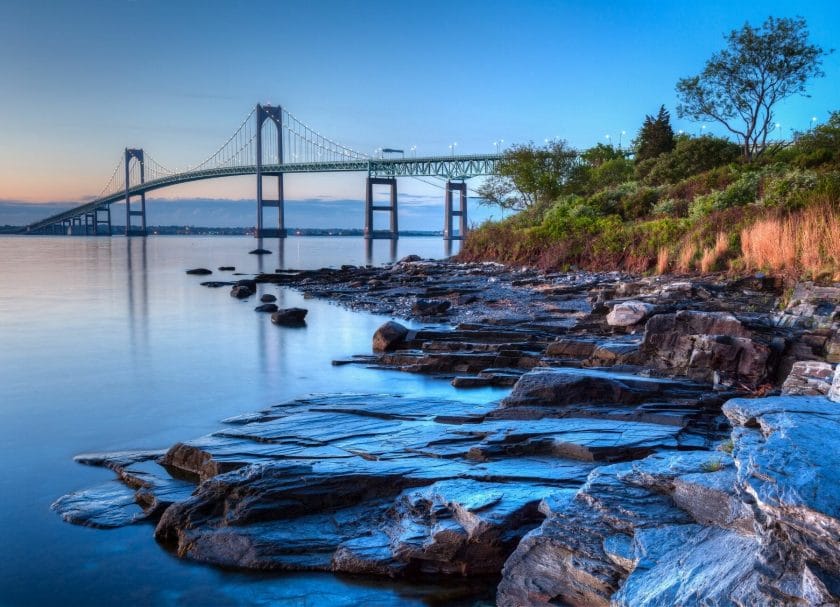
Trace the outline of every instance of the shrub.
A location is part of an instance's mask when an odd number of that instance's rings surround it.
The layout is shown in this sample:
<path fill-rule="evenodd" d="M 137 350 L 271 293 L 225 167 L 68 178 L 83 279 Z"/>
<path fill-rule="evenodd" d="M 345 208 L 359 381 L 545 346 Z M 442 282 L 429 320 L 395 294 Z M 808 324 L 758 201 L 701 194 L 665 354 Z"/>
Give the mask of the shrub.
<path fill-rule="evenodd" d="M 818 179 L 816 174 L 811 171 L 796 169 L 780 175 L 773 175 L 764 180 L 762 202 L 767 206 L 778 207 L 790 210 L 804 206 L 806 195 L 817 187 Z"/>
<path fill-rule="evenodd" d="M 693 138 L 684 137 L 679 139 L 675 148 L 671 153 L 659 155 L 651 167 L 641 162 L 637 167 L 637 177 L 646 184 L 657 185 L 672 183 L 717 167 L 725 165 L 735 161 L 740 157 L 741 151 L 738 145 L 725 139 L 709 136 Z"/>
<path fill-rule="evenodd" d="M 626 219 L 637 219 L 649 215 L 660 196 L 660 189 L 651 187 L 642 187 L 636 189 L 636 191 L 623 198 L 620 203 L 621 215 Z"/>

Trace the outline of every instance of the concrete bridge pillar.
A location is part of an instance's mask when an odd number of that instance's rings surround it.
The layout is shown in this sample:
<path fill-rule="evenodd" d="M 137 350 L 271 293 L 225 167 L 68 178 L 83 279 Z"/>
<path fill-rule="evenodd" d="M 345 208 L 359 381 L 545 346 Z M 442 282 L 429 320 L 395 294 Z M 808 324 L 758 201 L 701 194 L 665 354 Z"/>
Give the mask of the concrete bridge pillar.
<path fill-rule="evenodd" d="M 138 149 L 126 148 L 124 160 L 125 176 L 125 194 L 126 216 L 125 236 L 146 236 L 147 232 L 146 225 L 146 207 L 145 192 L 140 192 L 140 210 L 131 210 L 131 199 L 130 190 L 132 186 L 130 182 L 130 163 L 133 158 L 139 163 L 140 171 L 140 185 L 145 184 L 144 165 L 144 154 L 142 149 Z M 132 225 L 132 217 L 136 216 L 141 218 L 141 224 L 138 229 Z"/>
<path fill-rule="evenodd" d="M 107 226 L 105 233 L 110 237 L 112 233 L 110 205 L 105 205 L 104 207 L 96 208 L 93 213 L 93 235 L 100 235 L 100 230 L 99 226 L 102 225 Z M 100 213 L 104 213 L 104 218 L 100 218 Z"/>
<path fill-rule="evenodd" d="M 455 240 L 461 240 L 466 236 L 467 230 L 467 193 L 466 182 L 454 182 L 447 179 L 445 190 L 445 198 L 444 239 L 448 241 Z M 453 191 L 459 191 L 459 210 L 454 212 L 453 208 Z M 453 217 L 459 217 L 459 232 L 456 236 L 453 232 Z"/>
<path fill-rule="evenodd" d="M 257 223 L 255 236 L 258 238 L 271 237 L 285 238 L 287 234 L 284 215 L 284 173 L 276 172 L 278 193 L 277 199 L 265 199 L 263 193 L 263 179 L 264 171 L 262 133 L 263 124 L 268 120 L 274 123 L 276 130 L 278 157 L 278 164 L 283 165 L 283 136 L 282 107 L 257 104 L 256 109 L 256 151 L 257 205 Z M 264 208 L 278 208 L 278 228 L 269 228 L 264 225 Z"/>
<path fill-rule="evenodd" d="M 397 186 L 397 180 L 395 177 L 389 178 L 381 178 L 368 176 L 366 180 L 365 213 L 364 239 L 387 238 L 395 240 L 399 238 L 398 217 Z M 374 228 L 373 215 L 375 211 L 386 211 L 390 213 L 390 230 L 384 234 L 377 234 Z M 386 185 L 390 186 L 390 206 L 379 205 L 375 205 L 373 201 L 373 185 Z"/>

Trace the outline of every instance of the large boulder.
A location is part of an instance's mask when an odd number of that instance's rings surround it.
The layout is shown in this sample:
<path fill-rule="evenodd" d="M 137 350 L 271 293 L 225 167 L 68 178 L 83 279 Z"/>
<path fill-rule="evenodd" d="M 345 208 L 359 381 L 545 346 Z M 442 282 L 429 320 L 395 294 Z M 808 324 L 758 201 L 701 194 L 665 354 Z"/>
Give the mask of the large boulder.
<path fill-rule="evenodd" d="M 782 394 L 793 395 L 828 395 L 834 376 L 834 368 L 830 363 L 819 361 L 796 361 L 782 387 Z"/>
<path fill-rule="evenodd" d="M 655 311 L 655 306 L 648 303 L 637 301 L 626 301 L 614 305 L 606 318 L 607 324 L 611 326 L 624 327 L 637 324 L 650 316 Z"/>
<path fill-rule="evenodd" d="M 387 321 L 376 330 L 373 337 L 372 347 L 374 352 L 381 352 L 393 350 L 399 344 L 403 342 L 409 331 L 405 326 L 393 321 Z"/>
<path fill-rule="evenodd" d="M 753 386 L 760 384 L 768 375 L 768 363 L 771 351 L 768 345 L 754 340 L 752 333 L 732 314 L 724 312 L 706 312 L 685 310 L 670 314 L 661 314 L 651 317 L 646 324 L 643 344 L 641 350 L 648 363 L 660 370 L 702 381 L 736 382 Z"/>

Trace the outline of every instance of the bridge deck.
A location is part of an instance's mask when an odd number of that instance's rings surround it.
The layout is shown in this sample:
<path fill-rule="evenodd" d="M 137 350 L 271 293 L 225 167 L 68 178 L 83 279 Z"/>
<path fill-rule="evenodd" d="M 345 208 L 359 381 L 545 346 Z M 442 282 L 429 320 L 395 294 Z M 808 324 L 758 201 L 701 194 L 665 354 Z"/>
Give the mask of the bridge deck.
<path fill-rule="evenodd" d="M 497 161 L 503 156 L 496 154 L 464 155 L 455 156 L 318 162 L 310 163 L 287 163 L 262 166 L 262 174 L 267 176 L 283 174 L 335 172 L 366 172 L 372 177 L 440 177 L 450 179 L 460 179 L 494 174 Z M 256 175 L 257 165 L 216 168 L 184 172 L 153 180 L 129 188 L 128 194 L 132 196 L 175 185 L 195 181 L 241 175 Z M 31 232 L 93 212 L 97 209 L 124 199 L 127 192 L 120 191 L 56 214 L 25 227 L 22 231 Z"/>

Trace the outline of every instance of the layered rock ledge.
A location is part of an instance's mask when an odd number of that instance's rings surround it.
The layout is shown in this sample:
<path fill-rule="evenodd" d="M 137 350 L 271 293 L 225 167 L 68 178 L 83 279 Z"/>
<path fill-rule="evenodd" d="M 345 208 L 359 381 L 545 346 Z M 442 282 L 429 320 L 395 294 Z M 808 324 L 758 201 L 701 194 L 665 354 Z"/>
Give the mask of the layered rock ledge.
<path fill-rule="evenodd" d="M 179 443 L 164 451 L 84 455 L 79 462 L 113 469 L 115 480 L 59 499 L 53 506 L 69 522 L 98 527 L 152 523 L 156 539 L 182 557 L 225 567 L 266 570 L 319 570 L 405 578 L 480 577 L 497 586 L 499 605 L 836 605 L 840 597 L 840 459 L 839 287 L 797 286 L 791 291 L 771 278 L 684 280 L 587 274 L 547 275 L 490 264 L 449 264 L 410 259 L 384 268 L 352 268 L 260 275 L 248 288 L 254 293 L 281 284 L 352 307 L 433 323 L 418 329 L 388 321 L 372 339 L 372 353 L 334 362 L 431 374 L 461 389 L 490 385 L 512 388 L 503 400 L 481 404 L 396 395 L 313 395 L 228 420 L 211 435 Z"/>

